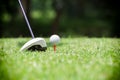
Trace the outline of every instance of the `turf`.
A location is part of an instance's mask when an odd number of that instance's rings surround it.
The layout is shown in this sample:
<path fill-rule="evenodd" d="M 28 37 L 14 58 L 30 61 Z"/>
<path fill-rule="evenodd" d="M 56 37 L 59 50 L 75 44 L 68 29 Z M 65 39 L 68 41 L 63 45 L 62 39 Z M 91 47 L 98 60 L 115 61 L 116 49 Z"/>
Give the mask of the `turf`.
<path fill-rule="evenodd" d="M 0 39 L 0 80 L 120 80 L 119 75 L 120 77 L 120 39 L 112 38 L 81 38 L 83 37 L 78 38 L 74 38 L 68 37 L 70 38 L 62 38 L 60 43 L 57 46 L 57 50 L 55 54 L 52 47 L 52 45 L 50 45 L 49 40 L 48 38 L 45 38 L 47 43 L 48 47 L 46 52 L 32 52 L 28 51 L 20 52 L 19 50 L 23 44 L 29 40 L 31 39 L 29 38 L 4 38 Z"/>

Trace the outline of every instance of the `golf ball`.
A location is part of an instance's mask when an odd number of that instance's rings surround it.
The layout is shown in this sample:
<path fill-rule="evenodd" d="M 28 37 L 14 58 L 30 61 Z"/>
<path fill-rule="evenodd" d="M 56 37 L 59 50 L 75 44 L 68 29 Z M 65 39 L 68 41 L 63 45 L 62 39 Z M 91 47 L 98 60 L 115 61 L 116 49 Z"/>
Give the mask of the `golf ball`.
<path fill-rule="evenodd" d="M 50 43 L 55 44 L 59 43 L 60 41 L 60 37 L 58 35 L 54 34 L 55 35 L 51 35 L 50 39 Z"/>

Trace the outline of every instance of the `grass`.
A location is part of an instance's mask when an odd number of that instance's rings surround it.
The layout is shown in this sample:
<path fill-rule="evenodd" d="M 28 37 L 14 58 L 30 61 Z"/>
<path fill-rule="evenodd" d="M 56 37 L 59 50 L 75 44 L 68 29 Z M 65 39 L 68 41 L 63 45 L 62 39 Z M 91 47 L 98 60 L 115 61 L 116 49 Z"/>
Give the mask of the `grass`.
<path fill-rule="evenodd" d="M 48 47 L 48 48 L 46 52 L 32 52 L 28 51 L 20 52 L 19 50 L 23 44 L 29 40 L 29 38 L 6 38 L 0 39 L 0 80 L 119 80 L 120 72 L 120 39 L 112 38 L 81 38 L 83 37 L 78 38 L 74 38 L 68 37 L 70 38 L 62 38 L 60 44 L 58 44 L 56 53 L 54 53 L 52 47 L 49 43 L 49 41 L 47 37 L 46 39 Z"/>

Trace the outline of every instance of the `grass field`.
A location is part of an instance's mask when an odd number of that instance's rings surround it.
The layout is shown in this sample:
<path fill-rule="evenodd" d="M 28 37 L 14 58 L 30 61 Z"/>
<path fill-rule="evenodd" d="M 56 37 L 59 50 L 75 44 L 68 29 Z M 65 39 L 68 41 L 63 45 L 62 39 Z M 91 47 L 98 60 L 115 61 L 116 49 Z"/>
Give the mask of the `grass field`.
<path fill-rule="evenodd" d="M 54 53 L 53 49 L 49 42 L 49 40 L 47 37 L 46 39 L 48 47 L 46 52 L 29 52 L 31 51 L 20 52 L 19 50 L 25 42 L 26 42 L 31 39 L 29 38 L 4 38 L 0 39 L 0 80 L 120 80 L 120 39 L 112 38 L 81 38 L 83 37 L 78 38 L 74 38 L 68 37 L 70 38 L 62 38 L 60 44 L 58 44 L 56 53 Z"/>

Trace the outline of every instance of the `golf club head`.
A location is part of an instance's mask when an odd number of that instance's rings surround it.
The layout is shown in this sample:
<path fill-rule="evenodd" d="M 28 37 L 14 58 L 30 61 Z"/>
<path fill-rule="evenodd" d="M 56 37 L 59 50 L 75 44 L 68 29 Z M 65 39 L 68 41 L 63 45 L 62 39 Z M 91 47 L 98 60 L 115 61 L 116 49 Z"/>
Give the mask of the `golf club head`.
<path fill-rule="evenodd" d="M 28 41 L 28 42 L 24 44 L 20 50 L 21 51 L 29 50 L 32 51 L 46 51 L 47 47 L 46 42 L 43 38 L 34 38 Z"/>

